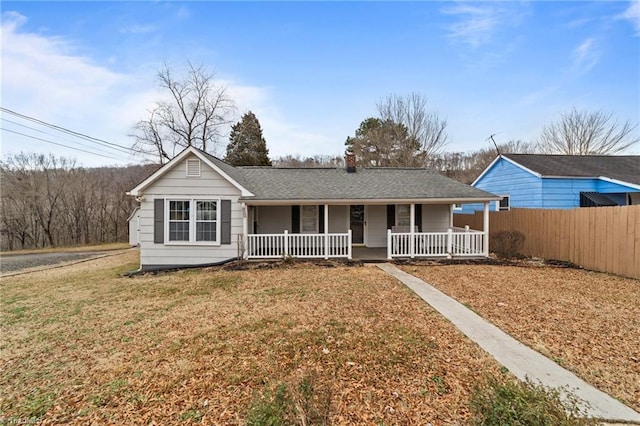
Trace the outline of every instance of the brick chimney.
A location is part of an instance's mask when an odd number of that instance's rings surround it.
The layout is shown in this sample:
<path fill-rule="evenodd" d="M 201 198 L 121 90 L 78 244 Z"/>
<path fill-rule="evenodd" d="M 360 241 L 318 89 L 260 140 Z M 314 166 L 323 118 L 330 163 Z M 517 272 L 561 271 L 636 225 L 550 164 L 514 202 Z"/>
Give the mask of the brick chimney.
<path fill-rule="evenodd" d="M 356 171 L 356 155 L 351 152 L 346 152 L 345 156 L 346 162 L 346 169 L 347 173 L 355 173 Z"/>

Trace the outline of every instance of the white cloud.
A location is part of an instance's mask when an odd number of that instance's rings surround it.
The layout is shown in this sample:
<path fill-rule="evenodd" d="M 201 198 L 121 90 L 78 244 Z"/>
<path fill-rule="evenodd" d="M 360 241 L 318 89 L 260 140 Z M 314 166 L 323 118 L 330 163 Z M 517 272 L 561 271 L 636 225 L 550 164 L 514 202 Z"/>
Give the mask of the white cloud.
<path fill-rule="evenodd" d="M 454 6 L 443 9 L 444 14 L 453 16 L 458 19 L 448 27 L 449 37 L 455 41 L 477 48 L 493 41 L 497 32 L 505 28 L 517 26 L 528 13 L 528 7 L 526 2 L 485 2 L 481 3 L 471 2 L 456 2 Z"/>
<path fill-rule="evenodd" d="M 573 67 L 579 71 L 587 72 L 597 64 L 600 55 L 594 38 L 587 38 L 579 45 L 574 49 L 572 53 Z"/>
<path fill-rule="evenodd" d="M 626 19 L 630 21 L 634 27 L 636 32 L 636 36 L 640 36 L 640 1 L 636 0 L 631 1 L 629 7 L 625 11 L 620 17 Z"/>
<path fill-rule="evenodd" d="M 449 36 L 455 40 L 468 44 L 473 47 L 477 47 L 488 42 L 491 38 L 493 32 L 500 22 L 500 17 L 498 11 L 494 7 L 488 6 L 481 6 L 474 4 L 460 4 L 453 7 L 442 10 L 445 14 L 454 15 L 460 17 L 460 20 L 450 25 L 449 30 Z"/>
<path fill-rule="evenodd" d="M 135 122 L 147 117 L 147 112 L 165 95 L 156 86 L 153 64 L 145 64 L 136 75 L 117 72 L 110 68 L 117 61 L 112 57 L 103 65 L 80 53 L 76 41 L 57 36 L 46 36 L 22 30 L 28 18 L 15 12 L 4 12 L 2 18 L 0 53 L 3 71 L 1 77 L 2 107 L 123 146 L 130 146 L 134 141 L 129 135 Z M 329 145 L 329 137 L 320 132 L 292 124 L 274 101 L 275 94 L 273 89 L 240 84 L 233 78 L 219 78 L 218 82 L 227 85 L 229 96 L 236 101 L 238 116 L 249 110 L 253 110 L 261 121 L 272 157 L 292 153 L 292 143 L 300 154 L 309 155 L 317 153 L 319 147 Z M 2 153 L 33 152 L 53 152 L 59 155 L 76 158 L 83 166 L 135 163 L 141 160 L 124 153 L 112 153 L 119 161 L 100 157 L 21 137 L 2 131 Z M 69 145 L 70 136 L 61 139 L 16 126 L 12 129 Z M 223 155 L 227 140 L 220 140 L 217 155 Z M 99 147 L 88 144 L 84 148 L 91 150 Z M 10 124 L 4 121 L 0 125 L 8 128 Z M 2 116 L 6 119 L 13 119 L 6 115 Z"/>
<path fill-rule="evenodd" d="M 2 102 L 4 107 L 41 120 L 66 127 L 101 139 L 112 140 L 116 143 L 127 145 L 126 136 L 128 123 L 110 121 L 110 109 L 120 102 L 126 102 L 136 82 L 129 76 L 119 74 L 94 63 L 88 58 L 78 55 L 72 42 L 61 37 L 48 37 L 21 31 L 21 27 L 26 23 L 27 18 L 15 12 L 7 12 L 2 15 L 1 35 L 2 39 L 1 54 L 3 65 L 2 82 Z M 99 157 L 92 156 L 30 139 L 18 138 L 3 131 L 3 153 L 22 151 L 56 152 L 61 155 L 77 157 L 79 161 L 89 163 L 100 161 Z M 114 154 L 124 162 L 130 161 L 126 153 Z"/>

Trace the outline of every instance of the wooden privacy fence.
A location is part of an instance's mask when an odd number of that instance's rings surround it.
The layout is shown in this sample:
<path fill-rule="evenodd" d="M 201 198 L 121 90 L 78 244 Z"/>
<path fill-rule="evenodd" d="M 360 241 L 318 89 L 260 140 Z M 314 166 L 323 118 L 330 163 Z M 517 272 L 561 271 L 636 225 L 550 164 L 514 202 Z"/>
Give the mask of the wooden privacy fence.
<path fill-rule="evenodd" d="M 571 262 L 588 269 L 612 273 L 640 279 L 640 205 L 630 206 L 579 208 L 569 210 L 553 209 L 513 209 L 509 211 L 490 212 L 490 233 L 503 230 L 518 230 L 526 236 L 522 251 L 524 255 Z M 482 211 L 472 215 L 458 214 L 454 215 L 454 226 L 460 227 L 468 225 L 473 229 L 483 230 L 483 222 Z"/>

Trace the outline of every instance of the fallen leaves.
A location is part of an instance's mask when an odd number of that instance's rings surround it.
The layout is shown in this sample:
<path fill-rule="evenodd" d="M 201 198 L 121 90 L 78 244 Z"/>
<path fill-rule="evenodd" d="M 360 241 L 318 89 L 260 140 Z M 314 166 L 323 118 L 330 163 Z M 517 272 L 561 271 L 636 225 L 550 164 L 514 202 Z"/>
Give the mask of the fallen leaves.
<path fill-rule="evenodd" d="M 243 271 L 192 270 L 120 279 L 117 274 L 136 261 L 130 253 L 122 257 L 106 258 L 59 270 L 3 280 L 1 377 L 0 384 L 5 391 L 0 400 L 3 416 L 29 416 L 37 411 L 40 423 L 99 424 L 172 424 L 176 423 L 243 424 L 254 395 L 281 382 L 290 383 L 310 373 L 331 396 L 331 421 L 335 424 L 390 424 L 419 425 L 464 424 L 469 415 L 467 403 L 475 381 L 484 374 L 500 374 L 498 364 L 406 288 L 376 268 L 338 266 L 329 268 L 303 264 Z"/>
<path fill-rule="evenodd" d="M 450 265 L 446 266 L 403 266 L 404 270 L 423 279 L 464 304 L 519 340 L 545 355 L 598 388 L 620 399 L 636 410 L 640 410 L 640 365 L 637 361 L 640 356 L 640 281 L 601 273 L 566 268 L 471 265 Z"/>

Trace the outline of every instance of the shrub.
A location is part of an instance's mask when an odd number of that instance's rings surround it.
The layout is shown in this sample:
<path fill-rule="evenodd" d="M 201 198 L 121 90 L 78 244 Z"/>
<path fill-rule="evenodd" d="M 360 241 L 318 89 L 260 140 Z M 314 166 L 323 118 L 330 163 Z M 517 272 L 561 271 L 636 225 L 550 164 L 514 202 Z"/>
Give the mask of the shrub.
<path fill-rule="evenodd" d="M 507 230 L 505 231 L 500 231 L 491 233 L 490 244 L 490 250 L 496 254 L 499 258 L 506 259 L 512 259 L 520 256 L 519 253 L 525 240 L 525 236 L 522 232 L 514 230 Z"/>
<path fill-rule="evenodd" d="M 479 426 L 497 426 L 510 425 L 533 426 L 570 426 L 597 425 L 594 419 L 587 418 L 582 408 L 583 404 L 575 395 L 565 391 L 562 399 L 561 390 L 548 388 L 540 384 L 535 384 L 528 380 L 524 382 L 513 380 L 499 381 L 494 378 L 490 378 L 475 388 L 471 396 L 470 407 L 472 414 L 472 424 Z"/>

